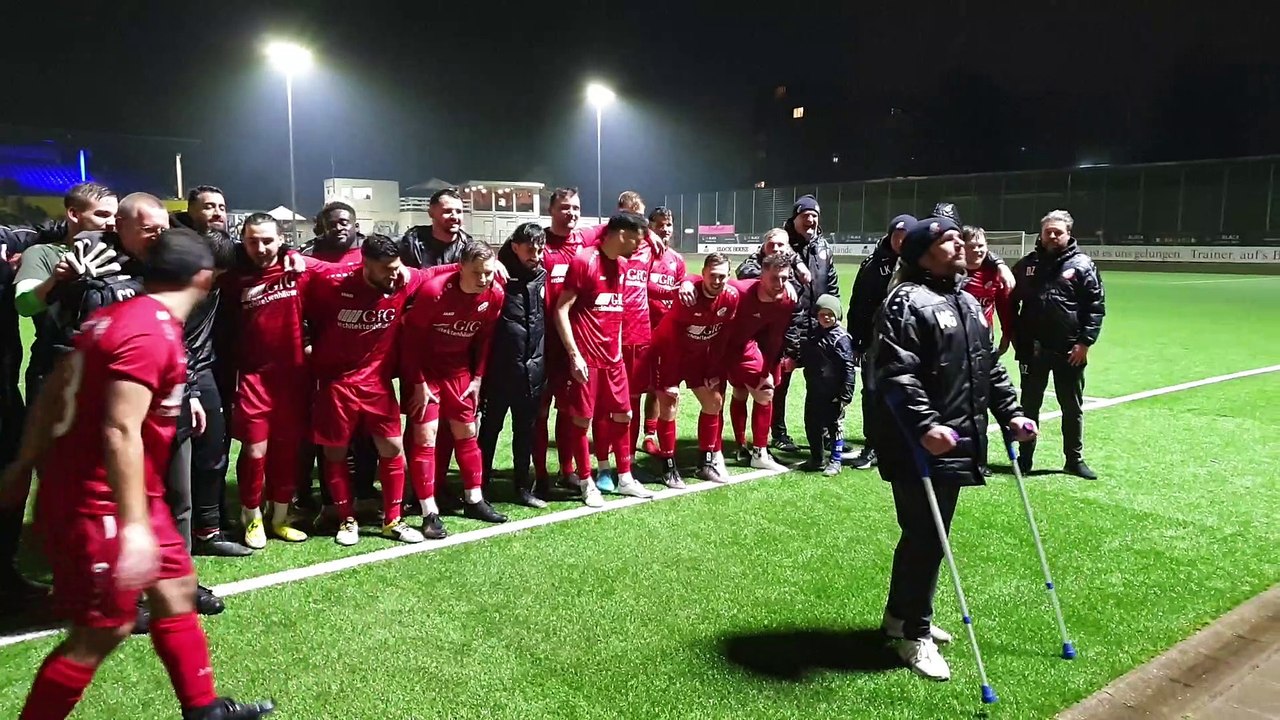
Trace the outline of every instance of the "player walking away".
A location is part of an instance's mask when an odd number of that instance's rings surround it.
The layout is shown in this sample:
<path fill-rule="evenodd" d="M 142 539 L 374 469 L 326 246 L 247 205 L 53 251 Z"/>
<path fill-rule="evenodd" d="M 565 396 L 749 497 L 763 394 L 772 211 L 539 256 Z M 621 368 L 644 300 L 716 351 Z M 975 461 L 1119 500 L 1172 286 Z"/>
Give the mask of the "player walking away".
<path fill-rule="evenodd" d="M 428 213 L 432 224 L 411 227 L 402 238 L 400 245 L 401 259 L 406 266 L 414 268 L 426 268 L 459 262 L 466 243 L 473 238 L 462 228 L 464 206 L 461 196 L 456 188 L 444 188 L 433 194 L 429 201 Z"/>
<path fill-rule="evenodd" d="M 60 361 L 49 381 L 52 391 L 41 393 L 37 424 L 24 437 L 23 458 L 42 463 L 37 522 L 43 530 L 54 578 L 55 605 L 72 623 L 66 639 L 47 656 L 36 676 L 20 717 L 24 720 L 64 718 L 70 715 L 102 662 L 131 632 L 137 599 L 144 593 L 152 606 L 151 641 L 169 675 L 186 720 L 255 719 L 273 711 L 272 702 L 244 703 L 216 696 L 208 645 L 193 604 L 196 579 L 192 563 L 164 499 L 164 479 L 186 379 L 183 321 L 211 287 L 213 259 L 205 243 L 188 229 L 165 230 L 149 251 L 143 277 L 147 294 L 101 309 L 84 322 L 72 352 Z M 5 480 L 19 481 L 11 471 Z"/>
<path fill-rule="evenodd" d="M 797 199 L 790 219 L 784 224 L 791 248 L 811 274 L 812 280 L 801 284 L 798 292 L 797 307 L 788 337 L 788 354 L 795 362 L 795 367 L 801 366 L 803 361 L 801 347 L 817 330 L 815 299 L 824 293 L 839 297 L 840 291 L 835 261 L 819 224 L 820 208 L 815 196 L 805 195 Z M 796 452 L 798 448 L 788 433 L 785 414 L 792 370 L 784 366 L 780 382 L 776 389 L 772 417 L 773 448 L 787 452 Z"/>
<path fill-rule="evenodd" d="M 731 281 L 740 298 L 736 315 L 728 325 L 725 358 L 728 366 L 727 379 L 732 389 L 730 412 L 739 461 L 755 468 L 781 472 L 787 469 L 769 454 L 768 445 L 774 388 L 780 376 L 786 332 L 795 308 L 795 301 L 787 292 L 795 259 L 790 249 L 784 248 L 761 258 L 759 279 Z M 753 401 L 751 422 L 752 438 L 750 445 L 746 442 L 747 398 Z"/>
<path fill-rule="evenodd" d="M 850 336 L 839 324 L 842 314 L 839 299 L 829 294 L 818 297 L 817 306 L 818 331 L 805 343 L 805 425 L 811 458 L 802 465 L 804 471 L 822 470 L 824 475 L 830 477 L 838 475 L 842 468 L 844 410 L 851 401 L 857 372 L 855 357 Z"/>
<path fill-rule="evenodd" d="M 577 188 L 555 188 L 550 199 L 550 226 L 545 230 L 546 242 L 543 263 L 546 273 L 547 312 L 553 316 L 572 261 L 583 245 L 581 232 L 576 228 L 582 212 Z M 533 459 L 537 483 L 550 482 L 547 466 L 548 440 L 548 420 L 553 396 L 568 382 L 570 373 L 564 345 L 558 330 L 546 333 L 544 353 L 547 376 L 547 390 L 543 397 L 533 439 Z M 569 440 L 571 434 L 569 415 L 558 408 L 555 430 L 561 478 L 567 480 L 575 474 L 573 452 Z M 588 467 L 580 469 L 582 474 L 590 474 Z"/>
<path fill-rule="evenodd" d="M 313 405 L 313 442 L 322 449 L 324 477 L 340 523 L 334 541 L 348 547 L 359 541 L 359 529 L 354 516 L 347 459 L 350 444 L 359 428 L 370 433 L 378 454 L 377 469 L 382 488 L 384 537 L 408 543 L 422 542 L 424 536 L 401 520 L 401 505 L 405 473 L 405 461 L 401 439 L 400 409 L 394 394 L 393 381 L 397 366 L 395 350 L 401 317 L 407 302 L 416 294 L 426 277 L 418 272 L 411 273 L 406 283 L 397 243 L 384 235 L 366 236 L 361 247 L 363 261 L 360 271 L 351 275 L 329 274 L 333 267 L 308 261 L 308 276 L 303 291 L 303 309 L 312 333 L 312 368 L 318 384 Z"/>
<path fill-rule="evenodd" d="M 446 535 L 435 500 L 436 463 L 443 461 L 436 452 L 436 430 L 442 418 L 449 424 L 464 488 L 464 516 L 492 523 L 505 522 L 507 518 L 494 510 L 482 495 L 483 462 L 476 436 L 476 411 L 488 359 L 493 332 L 504 303 L 504 290 L 495 280 L 496 257 L 487 243 L 471 240 L 463 246 L 457 269 L 434 276 L 423 284 L 405 318 L 401 343 L 402 403 L 409 419 L 410 476 L 422 507 L 424 535 L 440 539 Z"/>
<path fill-rule="evenodd" d="M 856 469 L 868 469 L 878 464 L 873 438 L 876 429 L 874 421 L 874 371 L 868 354 L 874 337 L 875 317 L 888 294 L 890 282 L 898 265 L 901 245 L 908 229 L 918 221 L 911 215 L 901 214 L 892 219 L 885 234 L 870 255 L 861 262 L 852 288 L 847 325 L 855 354 L 859 360 L 863 385 L 861 396 L 861 407 L 864 442 L 861 452 L 852 458 L 852 466 Z"/>
<path fill-rule="evenodd" d="M 675 465 L 675 422 L 681 381 L 691 389 L 701 407 L 698 423 L 698 442 L 701 455 L 697 477 L 712 482 L 728 482 L 729 476 L 722 454 L 722 436 L 723 383 L 727 374 L 726 347 L 729 333 L 725 330 L 734 319 L 740 300 L 738 289 L 729 285 L 730 264 L 727 255 L 713 252 L 705 258 L 701 276 L 683 283 L 681 294 L 692 292 L 696 299 L 692 305 L 678 304 L 665 316 L 655 333 L 653 355 L 656 365 L 656 380 L 660 393 L 660 448 L 664 466 L 663 482 L 670 487 L 684 486 Z"/>
<path fill-rule="evenodd" d="M 535 483 L 530 470 L 534 429 L 542 395 L 546 387 L 544 344 L 546 325 L 546 272 L 541 264 L 546 239 L 542 227 L 534 222 L 520 224 L 498 252 L 498 260 L 508 271 L 504 300 L 491 345 L 487 369 L 487 378 L 482 387 L 482 411 L 479 436 L 484 466 L 484 489 L 488 492 L 498 440 L 509 410 L 512 422 L 510 434 L 517 502 L 528 507 L 545 508 L 550 494 L 549 480 L 545 477 Z"/>
<path fill-rule="evenodd" d="M 670 246 L 673 233 L 673 214 L 667 207 L 657 207 L 648 219 L 649 238 L 655 248 L 649 262 L 647 294 L 648 302 L 648 318 L 651 334 L 658 326 L 663 316 L 670 311 L 677 296 L 677 289 L 685 279 L 686 265 L 683 256 Z M 649 361 L 641 365 L 642 371 L 637 383 L 631 386 L 632 393 L 642 390 L 646 393 L 644 405 L 644 439 L 640 448 L 650 455 L 658 455 L 658 397 L 652 373 L 653 363 Z M 633 405 L 633 424 L 636 420 L 637 413 Z"/>
<path fill-rule="evenodd" d="M 581 488 L 584 502 L 591 507 L 602 507 L 604 501 L 591 475 L 590 447 L 586 436 L 593 417 L 608 415 L 609 421 L 600 424 L 598 442 L 613 448 L 617 466 L 617 493 L 646 499 L 653 494 L 632 477 L 628 432 L 630 403 L 626 372 L 622 362 L 623 296 L 630 256 L 644 239 L 646 224 L 644 217 L 629 213 L 618 213 L 611 218 L 600 245 L 580 250 L 568 268 L 556 305 L 555 325 L 566 352 L 570 372 L 567 380 L 562 381 L 557 398 L 559 412 L 566 412 L 571 419 L 566 428 L 567 443 L 574 456 L 575 473 L 568 480 Z"/>
<path fill-rule="evenodd" d="M 304 542 L 308 535 L 292 526 L 288 518 L 301 442 L 309 426 L 312 384 L 303 348 L 301 291 L 309 275 L 287 272 L 285 265 L 285 245 L 276 220 L 264 213 L 253 213 L 244 220 L 241 231 L 243 262 L 226 280 L 225 291 L 238 337 L 235 355 L 226 359 L 235 365 L 237 380 L 231 436 L 242 443 L 236 467 L 245 545 L 256 550 L 265 548 L 268 535 L 287 542 Z"/>
<path fill-rule="evenodd" d="M 978 464 L 986 456 L 988 411 L 1021 440 L 1035 438 L 1035 423 L 1023 416 L 1007 374 L 993 353 L 989 331 L 976 300 L 960 290 L 964 265 L 959 226 L 947 218 L 927 218 L 910 225 L 900 248 L 907 279 L 890 293 L 876 322 L 871 353 L 875 370 L 874 420 L 882 429 L 875 437 L 880 476 L 891 484 L 901 535 L 894 553 L 888 596 L 882 628 L 895 642 L 897 653 L 915 673 L 934 680 L 948 680 L 950 671 L 936 644 L 950 642 L 950 635 L 932 624 L 933 604 L 943 550 L 921 476 L 911 454 L 921 445 L 930 457 L 929 469 L 944 527 L 949 530 L 961 487 L 984 484 Z"/>
<path fill-rule="evenodd" d="M 1017 319 L 1014 340 L 1016 358 L 1020 364 L 1022 400 L 1029 417 L 1037 421 L 1050 373 L 1062 414 L 1062 429 L 1066 472 L 1087 479 L 1096 479 L 1096 475 L 1083 461 L 1083 397 L 1088 353 L 1099 337 L 1105 312 L 1105 293 L 1100 273 L 1090 257 L 1081 252 L 1072 234 L 1073 218 L 1066 210 L 1056 210 L 1044 216 L 1035 251 L 1023 258 L 1013 269 L 1017 281 L 1012 294 L 1012 311 Z M 1019 461 L 1024 474 L 1032 468 L 1035 443 L 1029 442 L 1022 445 Z"/>

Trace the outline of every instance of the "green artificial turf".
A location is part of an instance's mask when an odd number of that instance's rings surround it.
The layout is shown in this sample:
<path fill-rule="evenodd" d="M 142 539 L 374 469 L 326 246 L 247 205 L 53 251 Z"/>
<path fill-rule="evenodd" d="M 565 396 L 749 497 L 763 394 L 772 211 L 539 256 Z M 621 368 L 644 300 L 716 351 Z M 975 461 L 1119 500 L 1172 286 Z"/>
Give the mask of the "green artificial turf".
<path fill-rule="evenodd" d="M 1001 473 L 987 487 L 963 491 L 953 530 L 953 545 L 998 705 L 980 705 L 977 676 L 944 569 L 935 619 L 958 636 L 947 651 L 954 680 L 930 684 L 897 667 L 877 634 L 896 529 L 889 489 L 874 473 L 846 471 L 836 479 L 791 473 L 412 556 L 232 597 L 226 614 L 206 620 L 221 690 L 245 697 L 274 696 L 282 718 L 625 717 L 659 718 L 968 717 L 1047 718 L 1192 633 L 1280 578 L 1274 547 L 1280 546 L 1280 484 L 1273 472 L 1280 464 L 1280 372 L 1227 382 L 1089 412 L 1086 418 L 1086 457 L 1103 478 L 1092 483 L 1057 474 L 1039 474 L 1028 481 L 1070 629 L 1082 656 L 1071 663 L 1057 658 L 1060 644 L 1013 479 Z M 1280 278 L 1112 273 L 1107 275 L 1109 312 L 1101 342 L 1090 357 L 1088 396 L 1109 397 L 1280 363 L 1280 317 L 1269 311 L 1280 303 Z M 101 670 L 75 718 L 169 718 L 177 713 L 166 679 L 146 640 L 133 639 Z M 375 537 L 347 550 L 320 536 L 299 547 L 276 543 L 246 560 L 198 559 L 202 579 L 211 585 L 391 545 Z M 0 717 L 15 717 L 36 666 L 56 641 L 47 639 L 0 649 Z M 1059 423 L 1049 422 L 1037 460 L 1048 470 L 1060 463 Z M 798 437 L 802 391 L 795 391 L 788 408 Z M 693 435 L 692 402 L 686 402 L 680 436 Z M 460 533 L 479 524 L 448 517 L 449 530 Z M 848 420 L 849 436 L 861 436 L 856 411 Z M 499 505 L 519 518 L 537 513 Z"/>

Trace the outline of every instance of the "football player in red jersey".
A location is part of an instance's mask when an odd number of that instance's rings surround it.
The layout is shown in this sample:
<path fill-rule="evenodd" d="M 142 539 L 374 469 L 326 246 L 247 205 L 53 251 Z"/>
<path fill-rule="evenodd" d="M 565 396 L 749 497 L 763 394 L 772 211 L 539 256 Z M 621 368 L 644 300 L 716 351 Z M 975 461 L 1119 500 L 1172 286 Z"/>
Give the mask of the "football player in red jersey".
<path fill-rule="evenodd" d="M 253 213 L 243 221 L 241 235 L 246 266 L 225 276 L 227 302 L 232 303 L 232 321 L 237 333 L 236 354 L 232 359 L 236 372 L 236 398 L 230 435 L 243 444 L 236 465 L 245 544 L 255 550 L 265 547 L 268 535 L 289 542 L 305 542 L 306 534 L 289 524 L 289 505 L 293 497 L 300 447 L 309 426 L 312 383 L 303 346 L 302 289 L 309 275 L 288 271 L 283 237 L 275 220 L 265 213 Z M 263 515 L 264 495 L 269 509 L 265 521 Z"/>
<path fill-rule="evenodd" d="M 581 204 L 577 188 L 561 187 L 552 192 L 549 207 L 551 221 L 545 232 L 546 243 L 542 262 L 547 273 L 546 284 L 547 315 L 552 318 L 571 263 L 583 244 L 582 232 L 576 227 L 581 216 Z M 544 353 L 547 376 L 547 387 L 533 435 L 533 460 L 536 482 L 545 486 L 550 482 L 547 465 L 548 441 L 548 420 L 553 397 L 557 388 L 563 387 L 570 375 L 564 346 L 559 333 L 549 328 L 546 334 Z M 567 481 L 574 473 L 574 460 L 568 439 L 571 432 L 569 415 L 558 408 L 555 429 L 561 477 Z M 581 473 L 589 473 L 589 468 L 584 468 Z"/>
<path fill-rule="evenodd" d="M 683 256 L 670 246 L 673 233 L 673 212 L 665 207 L 657 207 L 649 218 L 649 236 L 654 248 L 649 262 L 647 291 L 651 331 L 657 328 L 661 320 L 672 307 L 677 295 L 677 289 L 685 279 L 686 265 Z M 658 455 L 658 398 L 653 376 L 653 364 L 650 360 L 642 365 L 644 369 L 640 378 L 641 388 L 646 394 L 644 405 L 644 438 L 641 448 L 650 455 Z M 637 392 L 637 388 L 633 387 L 632 392 Z"/>
<path fill-rule="evenodd" d="M 591 507 L 602 507 L 603 500 L 590 472 L 590 448 L 586 438 L 592 418 L 608 415 L 609 422 L 599 424 L 597 442 L 613 448 L 618 470 L 617 492 L 645 499 L 653 494 L 632 477 L 629 441 L 630 401 L 626 373 L 622 361 L 623 296 L 629 257 L 644 239 L 646 223 L 643 217 L 627 212 L 612 216 L 600 245 L 580 250 L 570 265 L 557 301 L 553 322 L 565 348 L 570 372 L 568 380 L 561 380 L 557 397 L 559 411 L 568 413 L 572 423 L 565 429 L 577 472 L 568 479 L 581 487 L 584 502 Z"/>
<path fill-rule="evenodd" d="M 405 472 L 400 409 L 393 390 L 393 379 L 398 366 L 395 348 L 404 309 L 428 278 L 427 271 L 403 268 L 397 243 L 384 235 L 367 235 L 361 247 L 363 263 L 359 273 L 345 275 L 326 271 L 333 266 L 308 259 L 308 273 L 303 296 L 304 315 L 313 333 L 312 370 L 318 382 L 312 412 L 313 442 L 322 448 L 324 476 L 340 523 L 334 540 L 342 545 L 354 545 L 360 538 L 354 515 L 347 458 L 348 448 L 358 428 L 368 430 L 378 451 L 378 472 L 383 494 L 383 536 L 403 542 L 422 542 L 423 536 L 403 521 L 401 505 Z"/>
<path fill-rule="evenodd" d="M 670 487 L 682 487 L 683 483 L 675 464 L 675 422 L 680 382 L 691 389 L 701 405 L 698 426 L 698 443 L 702 456 L 697 474 L 700 479 L 725 483 L 729 478 L 721 450 L 722 413 L 727 365 L 725 355 L 727 335 L 726 327 L 734 318 L 740 299 L 737 290 L 728 284 L 730 266 L 728 256 L 713 252 L 705 258 L 701 277 L 685 282 L 685 286 L 691 286 L 695 299 L 692 305 L 676 304 L 657 328 L 651 350 L 656 367 L 656 381 L 660 394 L 659 441 L 664 464 L 663 482 Z"/>
<path fill-rule="evenodd" d="M 965 225 L 962 230 L 967 277 L 964 289 L 978 300 L 983 310 L 987 326 L 994 329 L 994 317 L 998 315 L 1001 333 L 997 354 L 1002 354 L 1008 350 L 1013 336 L 1013 317 L 1010 299 L 1013 288 L 1011 273 L 1007 279 L 1000 265 L 986 261 L 988 256 L 987 242 L 984 228 Z"/>
<path fill-rule="evenodd" d="M 5 484 L 18 481 L 18 471 L 37 461 L 41 466 L 37 516 L 52 564 L 56 610 L 70 621 L 70 632 L 41 665 L 19 718 L 23 720 L 56 720 L 69 717 L 100 665 L 132 631 L 139 597 L 145 594 L 151 605 L 150 638 L 169 676 L 185 720 L 249 720 L 273 712 L 273 702 L 243 703 L 216 696 L 208 643 L 195 610 L 196 574 L 165 499 L 165 481 L 186 381 L 183 322 L 212 286 L 213 257 L 203 239 L 188 229 L 164 230 L 149 251 L 143 277 L 145 294 L 103 308 L 85 320 L 69 354 L 62 358 L 41 394 L 17 462 L 5 475 Z"/>
<path fill-rule="evenodd" d="M 788 292 L 795 256 L 788 248 L 760 258 L 761 272 L 758 279 L 732 281 L 731 285 L 738 290 L 740 297 L 737 313 L 728 330 L 726 357 L 728 363 L 727 380 L 732 389 L 731 417 L 739 461 L 759 469 L 782 471 L 788 469 L 769 456 L 768 447 L 774 386 L 779 380 L 786 333 L 796 302 Z M 752 440 L 750 447 L 746 443 L 747 397 L 754 401 L 751 420 Z"/>
<path fill-rule="evenodd" d="M 466 240 L 457 266 L 428 280 L 417 294 L 412 308 L 406 313 L 401 343 L 402 403 L 409 419 L 410 476 L 422 507 L 424 535 L 439 539 L 446 535 L 435 500 L 436 463 L 449 460 L 436 454 L 436 434 L 441 418 L 449 424 L 464 487 L 464 515 L 493 524 L 507 521 L 505 516 L 495 511 L 482 495 L 483 458 L 477 441 L 476 410 L 493 332 L 505 299 L 503 288 L 496 280 L 496 258 L 491 248 L 482 241 Z"/>

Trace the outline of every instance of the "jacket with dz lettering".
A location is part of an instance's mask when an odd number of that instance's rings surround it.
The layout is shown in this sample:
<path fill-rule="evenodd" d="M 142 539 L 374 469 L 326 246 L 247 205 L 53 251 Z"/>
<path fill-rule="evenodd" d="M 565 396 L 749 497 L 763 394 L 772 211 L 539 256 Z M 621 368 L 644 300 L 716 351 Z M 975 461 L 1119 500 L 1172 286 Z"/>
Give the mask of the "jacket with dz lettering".
<path fill-rule="evenodd" d="M 104 307 L 133 297 L 143 292 L 142 263 L 124 253 L 119 236 L 113 232 L 99 231 L 86 231 L 77 235 L 74 241 L 89 240 L 86 254 L 100 244 L 107 244 L 116 251 L 115 262 L 121 266 L 120 270 L 110 275 L 95 278 L 81 277 L 69 283 L 59 283 L 50 294 L 48 301 L 54 331 L 53 346 L 58 353 L 70 352 L 74 347 L 73 339 L 84 321 L 94 312 Z"/>
<path fill-rule="evenodd" d="M 919 482 L 920 476 L 912 452 L 928 455 L 921 447 L 920 438 L 935 425 L 946 425 L 961 438 L 954 451 L 928 459 L 932 480 L 976 486 L 984 482 L 980 469 L 987 457 L 987 415 L 990 410 L 1002 427 L 1022 412 L 1007 373 L 993 352 L 990 331 L 980 304 L 962 289 L 964 277 L 936 278 L 917 271 L 889 293 L 876 322 L 870 354 L 875 374 L 875 417 L 870 424 L 882 478 L 892 482 Z"/>
<path fill-rule="evenodd" d="M 789 220 L 784 226 L 789 235 L 791 249 L 797 254 L 798 260 L 806 265 L 812 276 L 811 282 L 799 286 L 796 310 L 786 336 L 785 355 L 794 359 L 799 365 L 803 364 L 802 345 L 812 340 L 819 328 L 816 317 L 816 301 L 821 295 L 826 294 L 839 297 L 840 291 L 836 267 L 831 249 L 825 238 L 821 235 L 811 240 L 795 231 L 793 221 Z"/>
<path fill-rule="evenodd" d="M 405 265 L 416 268 L 427 268 L 460 262 L 463 245 L 471 239 L 471 235 L 459 229 L 458 237 L 452 242 L 446 243 L 437 240 L 432 234 L 432 225 L 421 225 L 410 228 L 400 240 L 400 257 Z"/>
<path fill-rule="evenodd" d="M 1040 353 L 1065 354 L 1077 343 L 1090 347 L 1098 340 L 1105 312 L 1105 295 L 1101 276 L 1093 261 L 1072 241 L 1062 252 L 1055 255 L 1037 244 L 1036 250 L 1019 261 L 1013 270 L 1016 282 L 1010 301 L 1015 319 L 1014 343 L 1016 358 L 1019 362 L 1028 362 Z"/>
<path fill-rule="evenodd" d="M 855 352 L 861 356 L 867 353 L 872 342 L 875 324 L 875 316 L 888 294 L 890 282 L 898 262 L 898 256 L 890 246 L 890 236 L 886 235 L 879 242 L 872 254 L 863 260 L 854 281 L 848 314 L 848 329 L 853 341 Z"/>
<path fill-rule="evenodd" d="M 546 325 L 546 271 L 541 265 L 530 271 L 518 259 L 508 243 L 498 250 L 497 258 L 507 269 L 509 276 L 505 283 L 505 296 L 503 308 L 495 328 L 483 387 L 485 391 L 502 394 L 513 399 L 520 395 L 537 399 L 542 393 L 546 384 L 544 349 Z"/>

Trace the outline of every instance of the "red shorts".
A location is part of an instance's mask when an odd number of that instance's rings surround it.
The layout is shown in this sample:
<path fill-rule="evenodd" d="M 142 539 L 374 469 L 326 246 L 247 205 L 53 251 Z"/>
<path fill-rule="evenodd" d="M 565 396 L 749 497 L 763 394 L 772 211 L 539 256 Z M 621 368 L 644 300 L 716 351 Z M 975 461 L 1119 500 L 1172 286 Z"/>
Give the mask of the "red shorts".
<path fill-rule="evenodd" d="M 682 383 L 690 389 L 706 386 L 709 379 L 717 378 L 722 386 L 725 380 L 724 374 L 716 368 L 710 367 L 711 363 L 707 352 L 699 348 L 692 352 L 677 355 L 669 352 L 655 353 L 656 375 L 655 382 L 658 387 L 677 387 Z"/>
<path fill-rule="evenodd" d="M 115 572 L 120 550 L 117 517 L 74 513 L 55 530 L 45 534 L 46 551 L 52 567 L 54 604 L 57 616 L 76 626 L 96 628 L 119 627 L 135 620 L 140 590 L 122 590 L 116 587 Z M 160 558 L 158 580 L 183 578 L 194 574 L 195 569 L 167 505 L 162 498 L 151 498 L 149 508 L 151 527 L 158 543 Z"/>
<path fill-rule="evenodd" d="M 727 380 L 730 386 L 749 389 L 758 387 L 763 380 L 770 374 L 766 370 L 763 356 L 756 342 L 752 340 L 747 343 L 741 355 L 735 354 L 729 360 L 730 364 L 727 370 Z"/>
<path fill-rule="evenodd" d="M 464 423 L 472 423 L 476 420 L 477 404 L 474 395 L 462 397 L 472 381 L 470 373 L 442 379 L 430 379 L 426 380 L 429 391 L 438 398 L 437 402 L 429 403 L 418 416 L 411 416 L 408 411 L 407 395 L 408 389 L 406 385 L 402 385 L 402 406 L 412 422 L 420 424 L 438 420 L 442 417 L 446 420 Z"/>
<path fill-rule="evenodd" d="M 354 386 L 331 381 L 322 381 L 315 392 L 312 411 L 313 443 L 323 446 L 347 447 L 358 430 L 362 429 L 375 438 L 398 438 L 402 433 L 399 404 L 396 400 L 389 381 L 383 386 Z"/>
<path fill-rule="evenodd" d="M 248 445 L 273 439 L 295 441 L 304 437 L 309 426 L 309 410 L 312 382 L 303 367 L 260 373 L 243 373 L 239 375 L 230 435 Z"/>
<path fill-rule="evenodd" d="M 652 365 L 649 360 L 649 345 L 623 345 L 622 350 L 622 356 L 630 394 L 637 397 L 644 392 L 654 390 Z"/>
<path fill-rule="evenodd" d="M 559 386 L 563 389 L 557 396 L 557 411 L 567 412 L 572 417 L 594 418 L 599 413 L 601 417 L 610 414 L 630 413 L 630 398 L 625 370 L 621 363 L 601 368 L 587 368 L 588 382 L 584 384 L 572 379 Z"/>

